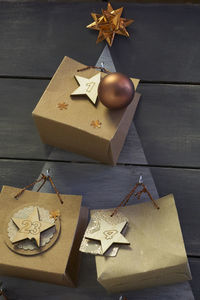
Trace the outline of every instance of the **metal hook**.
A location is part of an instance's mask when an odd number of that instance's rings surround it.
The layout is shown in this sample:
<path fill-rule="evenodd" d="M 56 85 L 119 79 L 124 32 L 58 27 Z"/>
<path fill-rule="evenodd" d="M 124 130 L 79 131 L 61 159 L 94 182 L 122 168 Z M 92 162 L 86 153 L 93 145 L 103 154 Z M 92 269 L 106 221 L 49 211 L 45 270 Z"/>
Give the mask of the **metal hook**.
<path fill-rule="evenodd" d="M 50 168 L 46 170 L 46 174 L 48 178 L 50 175 Z"/>
<path fill-rule="evenodd" d="M 139 179 L 138 183 L 141 184 L 143 183 L 143 178 L 142 173 L 139 177 Z"/>
<path fill-rule="evenodd" d="M 104 67 L 104 62 L 101 62 L 101 70 L 103 73 Z"/>

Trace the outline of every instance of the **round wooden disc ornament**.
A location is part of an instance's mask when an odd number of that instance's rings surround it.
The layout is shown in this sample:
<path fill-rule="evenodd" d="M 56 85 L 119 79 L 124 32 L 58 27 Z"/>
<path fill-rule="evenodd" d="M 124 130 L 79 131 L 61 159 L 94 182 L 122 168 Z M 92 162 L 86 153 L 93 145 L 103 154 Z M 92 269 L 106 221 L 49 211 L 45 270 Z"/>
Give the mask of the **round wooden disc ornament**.
<path fill-rule="evenodd" d="M 18 254 L 30 256 L 37 255 L 46 251 L 52 247 L 56 242 L 60 234 L 61 226 L 59 216 L 55 219 L 51 217 L 49 210 L 43 207 L 38 206 L 34 204 L 30 204 L 18 208 L 18 209 L 13 211 L 10 216 L 6 219 L 4 233 L 5 238 L 5 242 L 9 249 Z"/>
<path fill-rule="evenodd" d="M 100 82 L 98 89 L 98 97 L 101 102 L 108 108 L 113 110 L 114 109 L 120 109 L 125 107 L 129 105 L 133 99 L 135 91 L 133 83 L 130 78 L 123 74 L 119 73 L 115 72 L 117 73 L 112 73 L 105 76 Z"/>

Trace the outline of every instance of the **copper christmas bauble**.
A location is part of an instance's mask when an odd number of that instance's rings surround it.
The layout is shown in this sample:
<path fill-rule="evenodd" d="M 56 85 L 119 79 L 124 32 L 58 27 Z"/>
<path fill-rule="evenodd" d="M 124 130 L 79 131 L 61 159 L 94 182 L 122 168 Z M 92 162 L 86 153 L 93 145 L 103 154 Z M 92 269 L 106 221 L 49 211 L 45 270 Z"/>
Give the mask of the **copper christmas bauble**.
<path fill-rule="evenodd" d="M 110 109 L 119 109 L 125 107 L 130 104 L 134 96 L 135 90 L 134 91 L 134 86 L 131 80 L 126 76 L 120 73 L 115 72 L 105 76 L 101 81 L 98 88 L 98 97 L 101 102 L 107 107 Z"/>

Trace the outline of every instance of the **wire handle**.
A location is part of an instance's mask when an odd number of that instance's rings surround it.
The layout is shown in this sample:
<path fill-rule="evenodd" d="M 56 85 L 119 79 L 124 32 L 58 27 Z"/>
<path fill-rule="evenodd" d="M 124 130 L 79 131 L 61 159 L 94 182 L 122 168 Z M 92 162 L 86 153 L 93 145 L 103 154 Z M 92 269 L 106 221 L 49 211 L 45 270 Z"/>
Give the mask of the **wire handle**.
<path fill-rule="evenodd" d="M 23 193 L 23 192 L 32 186 L 36 185 L 35 184 L 40 182 L 43 181 L 39 188 L 37 190 L 38 193 L 40 190 L 46 182 L 47 181 L 49 181 L 51 184 L 56 194 L 59 199 L 61 204 L 63 204 L 64 203 L 53 181 L 51 176 L 49 174 L 49 170 L 47 170 L 47 175 L 41 174 L 41 178 L 24 187 L 21 191 L 14 196 L 15 199 L 18 199 Z"/>
<path fill-rule="evenodd" d="M 139 180 L 135 185 L 133 188 L 125 197 L 121 202 L 114 210 L 111 215 L 112 218 L 117 212 L 120 207 L 125 207 L 128 202 L 131 196 L 134 194 L 134 196 L 136 196 L 139 201 L 140 199 L 142 194 L 145 193 L 146 193 L 152 202 L 156 209 L 160 209 L 160 208 L 155 201 L 146 187 L 143 182 L 142 177 L 141 175 L 139 179 Z M 138 187 L 142 187 L 142 189 L 136 193 L 135 192 Z"/>

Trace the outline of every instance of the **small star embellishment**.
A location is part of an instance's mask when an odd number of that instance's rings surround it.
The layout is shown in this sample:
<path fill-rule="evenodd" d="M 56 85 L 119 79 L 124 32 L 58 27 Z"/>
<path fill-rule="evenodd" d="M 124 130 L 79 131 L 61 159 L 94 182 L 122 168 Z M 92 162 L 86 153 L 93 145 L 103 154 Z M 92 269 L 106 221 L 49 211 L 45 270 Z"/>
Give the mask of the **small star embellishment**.
<path fill-rule="evenodd" d="M 32 240 L 33 239 L 35 240 L 38 247 L 40 247 L 40 236 L 42 232 L 56 225 L 53 223 L 48 222 L 44 222 L 40 220 L 39 215 L 38 208 L 34 207 L 33 211 L 26 219 L 24 218 L 17 218 L 15 217 L 11 218 L 14 223 L 17 227 L 18 231 L 15 236 L 12 240 L 12 244 L 13 243 L 19 242 L 26 239 Z"/>
<path fill-rule="evenodd" d="M 100 72 L 88 79 L 77 75 L 75 75 L 75 77 L 77 81 L 80 86 L 70 94 L 73 96 L 74 95 L 86 95 L 90 100 L 93 104 L 97 104 L 96 103 L 98 92 L 98 88 L 101 78 L 101 74 Z"/>
<path fill-rule="evenodd" d="M 62 103 L 58 103 L 57 107 L 61 110 L 66 110 L 68 108 L 68 104 L 64 102 Z"/>
<path fill-rule="evenodd" d="M 102 219 L 99 222 L 100 226 L 100 230 L 95 232 L 91 233 L 88 232 L 85 236 L 85 238 L 93 240 L 97 240 L 101 242 L 102 251 L 102 255 L 103 254 L 109 249 L 111 245 L 115 243 L 118 244 L 124 244 L 128 245 L 130 244 L 129 242 L 121 233 L 123 229 L 127 223 L 125 220 L 124 222 L 114 225 L 112 225 Z"/>
<path fill-rule="evenodd" d="M 55 221 L 59 216 L 60 218 L 60 210 L 56 210 L 51 212 L 50 213 L 50 218 L 54 218 Z"/>
<path fill-rule="evenodd" d="M 91 126 L 93 126 L 93 128 L 101 128 L 102 123 L 98 120 L 93 120 L 90 125 Z"/>

